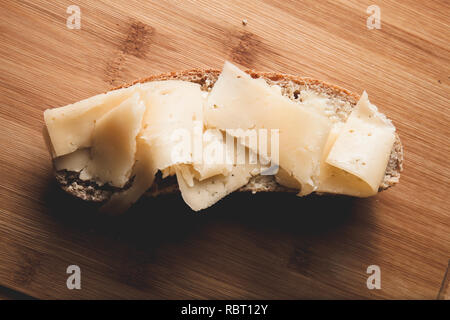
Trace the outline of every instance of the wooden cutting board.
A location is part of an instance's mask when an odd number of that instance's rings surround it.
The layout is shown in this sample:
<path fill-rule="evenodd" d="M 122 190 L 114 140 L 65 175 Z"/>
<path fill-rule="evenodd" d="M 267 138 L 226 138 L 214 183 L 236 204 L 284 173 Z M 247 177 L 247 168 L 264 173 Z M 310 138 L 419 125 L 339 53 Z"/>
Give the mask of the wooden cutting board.
<path fill-rule="evenodd" d="M 45 1 L 0 1 L 0 286 L 37 298 L 352 298 L 427 298 L 448 297 L 448 283 L 444 280 L 450 256 L 449 156 L 450 40 L 450 4 L 445 1 L 320 1 Z M 126 215 L 115 218 L 104 216 L 60 191 L 53 179 L 50 158 L 42 139 L 43 111 L 47 108 L 61 106 L 105 91 L 119 84 L 157 73 L 199 67 L 221 68 L 225 59 L 247 68 L 308 76 L 337 84 L 357 93 L 367 90 L 372 101 L 395 122 L 405 149 L 404 171 L 399 185 L 368 199 L 325 197 L 298 198 L 292 195 L 260 194 L 235 194 L 200 214 L 191 212 L 178 195 L 143 201 Z M 66 28 L 67 7 L 75 2 L 81 9 L 81 30 Z M 67 290 L 68 265 L 78 265 L 81 269 L 81 290 Z M 381 29 L 367 29 L 367 6 L 377 4 L 381 11 Z M 378 265 L 381 271 L 381 289 L 369 290 L 366 285 L 369 265 Z"/>

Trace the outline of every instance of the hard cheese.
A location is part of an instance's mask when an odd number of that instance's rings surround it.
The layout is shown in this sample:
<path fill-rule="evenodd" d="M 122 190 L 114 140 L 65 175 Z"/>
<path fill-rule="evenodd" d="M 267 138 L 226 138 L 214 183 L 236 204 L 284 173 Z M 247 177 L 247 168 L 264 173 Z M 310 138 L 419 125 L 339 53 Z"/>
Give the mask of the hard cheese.
<path fill-rule="evenodd" d="M 233 151 L 230 144 L 227 142 L 224 134 L 218 130 L 208 129 L 202 133 L 202 156 L 201 161 L 192 163 L 193 173 L 194 177 L 198 180 L 201 181 L 217 175 L 227 175 L 231 173 L 233 164 L 235 164 Z M 231 162 L 227 160 L 231 158 Z M 234 144 L 234 139 L 232 138 Z"/>
<path fill-rule="evenodd" d="M 200 131 L 203 127 L 203 109 L 204 99 L 199 85 L 194 83 L 182 81 L 171 80 L 171 81 L 150 82 L 146 86 L 143 98 L 147 107 L 143 121 L 143 129 L 141 136 L 145 138 L 151 147 L 152 157 L 155 165 L 160 171 L 178 163 L 192 163 L 192 141 L 196 123 L 200 124 Z"/>
<path fill-rule="evenodd" d="M 190 82 L 174 81 L 148 83 L 145 99 L 147 107 L 143 122 L 143 130 L 141 135 L 149 145 L 150 158 L 157 169 L 162 171 L 175 172 L 183 199 L 194 210 L 200 210 L 210 206 L 231 192 L 245 185 L 250 177 L 249 168 L 243 166 L 232 168 L 231 164 L 227 164 L 221 155 L 227 155 L 226 145 L 221 132 L 203 131 L 203 118 L 204 98 L 199 85 Z M 201 148 L 197 151 L 201 153 L 200 157 L 195 154 L 195 139 L 199 135 Z M 203 194 L 200 198 L 196 196 L 197 192 Z"/>
<path fill-rule="evenodd" d="M 69 154 L 58 157 L 54 159 L 54 164 L 56 171 L 65 170 L 76 172 L 79 172 L 85 168 L 90 159 L 90 148 L 83 148 L 75 151 Z"/>
<path fill-rule="evenodd" d="M 392 124 L 383 114 L 379 113 L 376 107 L 370 103 L 366 92 L 364 92 L 361 97 L 356 106 L 339 132 L 335 132 L 331 139 L 335 139 L 334 143 L 329 142 L 332 146 L 324 162 L 328 165 L 332 166 L 338 170 L 328 168 L 322 173 L 320 191 L 340 193 L 362 196 L 367 196 L 376 194 L 383 178 L 390 155 L 395 139 L 395 128 Z"/>
<path fill-rule="evenodd" d="M 246 185 L 249 181 L 251 177 L 260 173 L 261 167 L 259 163 L 252 164 L 248 163 L 240 164 L 236 164 L 237 154 L 230 149 L 236 146 L 223 142 L 224 152 L 233 155 L 233 162 L 230 167 L 230 171 L 211 176 L 200 181 L 196 176 L 196 173 L 189 167 L 183 165 L 175 166 L 176 174 L 179 187 L 184 200 L 194 211 L 198 211 L 207 208 L 231 193 Z M 252 150 L 246 149 L 248 155 Z M 219 163 L 217 167 L 221 167 Z"/>
<path fill-rule="evenodd" d="M 183 176 L 177 167 L 177 179 L 182 196 L 184 200 L 195 212 L 206 208 L 212 205 L 227 195 L 247 184 L 252 175 L 254 168 L 250 165 L 240 165 L 238 166 L 234 166 L 230 174 L 225 176 L 221 175 L 217 175 L 201 181 L 194 179 L 192 185 L 188 184 Z"/>
<path fill-rule="evenodd" d="M 157 170 L 175 172 L 174 166 L 178 164 L 191 163 L 191 158 L 182 159 L 172 153 L 178 147 L 187 151 L 189 158 L 191 154 L 191 146 L 196 120 L 201 123 L 200 131 L 202 128 L 203 97 L 199 85 L 193 83 L 181 81 L 160 81 L 145 84 L 139 89 L 146 107 L 145 113 L 142 120 L 142 129 L 138 138 L 136 160 L 132 175 L 134 179 L 130 188 L 121 192 L 114 194 L 110 200 L 102 207 L 104 211 L 115 213 L 124 211 L 152 186 Z M 185 137 L 177 137 L 177 134 L 183 136 Z"/>
<path fill-rule="evenodd" d="M 338 123 L 331 130 L 325 147 L 321 162 L 318 192 L 338 194 L 345 194 L 355 196 L 368 196 L 372 194 L 370 187 L 364 181 L 350 173 L 333 166 L 327 163 L 326 160 L 338 136 L 342 129 L 343 123 Z"/>
<path fill-rule="evenodd" d="M 94 180 L 100 185 L 107 183 L 116 187 L 123 187 L 128 181 L 135 160 L 136 144 L 136 137 L 141 129 L 142 120 L 145 109 L 144 103 L 140 100 L 139 93 L 135 93 L 133 96 L 121 103 L 118 107 L 113 109 L 107 113 L 96 122 L 93 134 L 93 141 L 91 151 L 91 159 L 81 173 L 80 178 L 84 180 Z"/>
<path fill-rule="evenodd" d="M 151 156 L 151 148 L 145 139 L 141 138 L 137 138 L 136 162 L 133 168 L 132 176 L 134 179 L 132 185 L 126 190 L 113 194 L 106 204 L 102 205 L 102 210 L 109 213 L 115 214 L 124 212 L 144 194 L 153 184 L 157 170 L 155 165 Z"/>
<path fill-rule="evenodd" d="M 134 93 L 136 86 L 121 89 L 98 95 L 63 107 L 45 110 L 44 114 L 44 118 L 54 151 L 57 157 L 73 152 L 79 148 L 90 147 L 92 144 L 92 136 L 95 124 L 100 117 L 120 104 Z"/>
<path fill-rule="evenodd" d="M 247 74 L 230 63 L 225 63 L 222 73 L 210 93 L 205 110 L 205 122 L 207 126 L 224 130 L 231 129 L 279 129 L 279 165 L 301 183 L 301 194 L 305 195 L 314 191 L 316 187 L 316 178 L 319 173 L 320 160 L 331 126 L 329 119 L 312 109 L 302 107 L 281 94 L 279 89 L 271 87 L 262 79 L 253 79 Z"/>

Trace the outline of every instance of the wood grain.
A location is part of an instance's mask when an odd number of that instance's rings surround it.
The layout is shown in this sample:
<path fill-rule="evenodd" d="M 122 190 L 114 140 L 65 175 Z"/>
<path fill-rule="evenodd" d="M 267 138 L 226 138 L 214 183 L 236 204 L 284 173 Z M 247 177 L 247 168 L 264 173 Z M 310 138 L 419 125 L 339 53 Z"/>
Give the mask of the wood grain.
<path fill-rule="evenodd" d="M 287 299 L 314 298 L 435 299 L 440 292 L 450 256 L 449 158 L 450 38 L 449 3 L 444 1 L 374 1 L 381 8 L 381 30 L 368 30 L 366 9 L 373 1 L 76 1 L 82 12 L 80 31 L 66 28 L 67 8 L 73 1 L 27 1 L 0 1 L 0 249 L 0 285 L 40 298 L 283 298 Z M 291 195 L 233 195 L 202 214 L 192 214 L 178 195 L 142 201 L 129 214 L 113 218 L 100 215 L 84 204 L 63 194 L 53 181 L 50 159 L 42 137 L 43 110 L 77 101 L 107 90 L 113 86 L 155 73 L 199 67 L 220 68 L 226 58 L 246 68 L 308 76 L 334 83 L 356 92 L 367 90 L 372 101 L 395 122 L 405 148 L 405 168 L 399 185 L 369 199 L 330 197 L 297 198 Z M 82 272 L 82 290 L 68 290 L 66 286 L 66 267 L 72 264 L 80 265 Z M 381 290 L 367 290 L 368 265 L 378 265 L 381 269 Z"/>

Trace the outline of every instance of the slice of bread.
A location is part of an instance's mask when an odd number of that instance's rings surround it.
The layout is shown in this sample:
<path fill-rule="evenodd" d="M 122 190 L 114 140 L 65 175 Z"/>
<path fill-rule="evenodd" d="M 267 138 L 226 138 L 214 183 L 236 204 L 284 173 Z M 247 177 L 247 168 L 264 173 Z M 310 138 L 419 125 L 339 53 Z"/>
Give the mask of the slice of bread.
<path fill-rule="evenodd" d="M 352 93 L 342 88 L 317 80 L 284 74 L 247 71 L 254 78 L 262 78 L 270 85 L 277 85 L 281 87 L 282 94 L 294 101 L 301 101 L 301 92 L 306 89 L 314 92 L 329 99 L 334 109 L 333 117 L 337 117 L 340 120 L 345 121 L 360 98 L 358 94 Z M 64 170 L 55 172 L 56 178 L 62 189 L 71 194 L 86 201 L 105 202 L 113 193 L 122 190 L 108 185 L 98 186 L 95 182 L 79 180 L 79 173 Z M 113 89 L 128 87 L 137 83 L 143 83 L 151 81 L 172 80 L 179 80 L 188 81 L 200 84 L 203 91 L 210 91 L 220 74 L 220 70 L 202 70 L 196 69 L 186 71 L 174 72 L 151 76 Z M 391 152 L 384 178 L 380 186 L 380 191 L 388 188 L 398 183 L 403 161 L 403 150 L 401 142 L 396 133 L 396 139 Z M 254 176 L 247 184 L 238 190 L 245 192 L 296 192 L 297 190 L 290 189 L 278 184 L 273 176 Z M 156 196 L 160 194 L 174 193 L 178 191 L 177 179 L 173 177 L 162 179 L 158 176 L 153 185 L 145 195 L 150 196 Z M 128 187 L 132 184 L 132 180 L 124 188 Z"/>

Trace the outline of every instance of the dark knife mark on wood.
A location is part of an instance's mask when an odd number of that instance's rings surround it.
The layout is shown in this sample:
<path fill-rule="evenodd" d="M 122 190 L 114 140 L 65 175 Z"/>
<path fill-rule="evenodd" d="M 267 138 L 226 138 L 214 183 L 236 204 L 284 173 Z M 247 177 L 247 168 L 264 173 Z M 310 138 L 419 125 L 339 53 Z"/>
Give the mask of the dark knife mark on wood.
<path fill-rule="evenodd" d="M 152 275 L 148 266 L 149 262 L 143 258 L 138 256 L 134 255 L 132 257 L 133 259 L 126 262 L 118 266 L 114 275 L 120 282 L 134 287 L 135 288 L 142 290 L 148 289 L 149 285 L 152 281 Z"/>
<path fill-rule="evenodd" d="M 313 254 L 307 249 L 296 247 L 298 248 L 295 248 L 289 259 L 288 264 L 288 268 L 296 271 L 303 274 L 305 271 L 303 270 L 309 270 L 311 263 L 310 258 Z"/>
<path fill-rule="evenodd" d="M 151 37 L 155 30 L 150 26 L 138 21 L 134 21 L 130 26 L 127 31 L 125 40 L 119 45 L 119 49 L 115 52 L 114 57 L 108 62 L 105 70 L 106 82 L 112 85 L 116 85 L 122 82 L 122 71 L 128 55 L 140 58 L 144 58 L 149 48 Z"/>
<path fill-rule="evenodd" d="M 18 284 L 22 286 L 26 286 L 31 283 L 33 279 L 36 274 L 36 270 L 40 265 L 40 260 L 37 253 L 33 252 L 31 253 L 20 252 L 21 258 L 20 262 L 20 267 L 14 274 L 14 281 Z"/>
<path fill-rule="evenodd" d="M 146 52 L 148 48 L 150 38 L 154 31 L 153 28 L 141 22 L 132 23 L 128 31 L 126 40 L 122 43 L 121 47 L 121 51 L 125 54 L 132 55 L 138 57 L 144 57 Z"/>
<path fill-rule="evenodd" d="M 125 56 L 122 51 L 118 51 L 113 59 L 108 62 L 106 68 L 105 72 L 106 76 L 106 82 L 107 82 L 112 85 L 117 85 L 118 83 L 117 82 L 119 78 L 120 80 L 120 74 L 122 69 L 122 65 L 125 59 Z"/>
<path fill-rule="evenodd" d="M 263 38 L 251 32 L 242 30 L 233 30 L 226 32 L 224 44 L 228 52 L 228 59 L 233 62 L 238 64 L 246 68 L 254 69 L 259 65 L 257 61 L 263 61 L 265 56 L 266 57 L 270 56 L 272 60 L 280 56 L 280 54 L 275 52 L 267 43 L 265 43 Z"/>
<path fill-rule="evenodd" d="M 258 37 L 252 33 L 247 31 L 238 31 L 240 32 L 230 34 L 231 41 L 230 43 L 234 44 L 231 50 L 230 57 L 232 61 L 237 63 L 245 67 L 251 68 L 257 58 L 258 53 L 262 43 Z"/>

